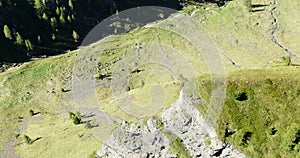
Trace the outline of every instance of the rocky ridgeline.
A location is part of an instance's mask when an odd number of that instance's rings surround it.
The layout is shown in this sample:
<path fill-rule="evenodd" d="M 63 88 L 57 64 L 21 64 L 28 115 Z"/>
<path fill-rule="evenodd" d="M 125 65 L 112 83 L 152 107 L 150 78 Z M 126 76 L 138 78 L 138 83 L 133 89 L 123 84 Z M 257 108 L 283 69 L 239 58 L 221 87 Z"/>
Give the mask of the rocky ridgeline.
<path fill-rule="evenodd" d="M 194 100 L 186 96 L 181 92 L 179 98 L 170 108 L 163 112 L 162 117 L 161 115 L 164 125 L 165 129 L 171 132 L 177 136 L 182 142 L 187 150 L 188 150 L 191 157 L 239 157 L 237 158 L 245 157 L 244 155 L 232 147 L 231 145 L 223 143 L 217 139 L 217 135 L 215 131 L 211 125 L 204 119 L 202 115 L 193 105 Z"/>
<path fill-rule="evenodd" d="M 230 145 L 223 143 L 217 139 L 216 131 L 207 123 L 203 117 L 193 105 L 193 100 L 185 95 L 181 92 L 178 100 L 162 113 L 161 118 L 163 125 L 160 129 L 158 119 L 152 118 L 148 120 L 146 124 L 140 123 L 133 124 L 123 123 L 112 135 L 103 146 L 101 151 L 96 154 L 101 157 L 121 158 L 134 157 L 155 157 L 153 158 L 163 157 L 167 158 L 176 156 L 172 151 L 169 145 L 170 141 L 166 135 L 166 131 L 172 134 L 179 139 L 184 146 L 191 157 L 225 157 L 240 158 L 245 157 L 244 155 Z"/>

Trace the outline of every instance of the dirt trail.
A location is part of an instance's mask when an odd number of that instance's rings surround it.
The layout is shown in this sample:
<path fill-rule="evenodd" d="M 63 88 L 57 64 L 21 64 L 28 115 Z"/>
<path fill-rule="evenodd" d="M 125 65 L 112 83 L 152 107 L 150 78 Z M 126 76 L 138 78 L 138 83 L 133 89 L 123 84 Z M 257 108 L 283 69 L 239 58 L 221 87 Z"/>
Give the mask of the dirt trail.
<path fill-rule="evenodd" d="M 19 158 L 19 155 L 16 153 L 15 148 L 15 143 L 13 141 L 9 141 L 4 144 L 4 149 L 1 153 L 0 151 L 0 157 L 15 158 Z"/>
<path fill-rule="evenodd" d="M 291 50 L 279 41 L 278 36 L 277 38 L 276 33 L 280 28 L 280 24 L 277 17 L 276 17 L 275 13 L 278 7 L 277 0 L 274 0 L 273 2 L 273 6 L 271 10 L 270 9 L 270 13 L 274 20 L 272 23 L 274 26 L 274 27 L 270 32 L 271 40 L 278 46 L 283 49 L 284 49 L 284 51 L 288 54 L 286 55 L 293 56 L 298 56 L 291 51 L 293 50 Z"/>

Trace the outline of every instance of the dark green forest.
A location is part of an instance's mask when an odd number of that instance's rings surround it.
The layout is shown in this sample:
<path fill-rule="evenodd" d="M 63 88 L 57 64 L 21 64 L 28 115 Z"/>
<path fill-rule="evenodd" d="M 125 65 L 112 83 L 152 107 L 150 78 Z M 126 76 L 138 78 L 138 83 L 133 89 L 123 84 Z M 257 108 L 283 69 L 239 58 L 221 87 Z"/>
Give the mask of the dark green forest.
<path fill-rule="evenodd" d="M 0 64 L 7 63 L 14 63 L 23 62 L 35 57 L 41 57 L 61 54 L 68 50 L 73 50 L 77 48 L 89 31 L 104 19 L 118 12 L 131 8 L 142 6 L 161 6 L 179 10 L 185 5 L 192 2 L 202 3 L 206 2 L 222 4 L 224 1 L 207 0 L 209 1 L 201 0 L 196 1 L 184 0 L 130 0 L 128 1 L 120 0 L 41 0 L 0 0 Z"/>
<path fill-rule="evenodd" d="M 128 1 L 118 0 L 114 1 L 108 0 L 79 0 L 75 1 L 71 0 L 0 0 L 0 52 L 0 62 L 22 62 L 27 60 L 32 57 L 37 57 L 45 55 L 53 55 L 60 54 L 67 50 L 72 50 L 77 48 L 82 40 L 88 32 L 102 20 L 118 11 L 139 6 L 157 5 L 177 9 L 182 8 L 177 0 L 170 0 L 164 1 L 158 0 L 154 1 L 150 0 L 134 0 Z"/>

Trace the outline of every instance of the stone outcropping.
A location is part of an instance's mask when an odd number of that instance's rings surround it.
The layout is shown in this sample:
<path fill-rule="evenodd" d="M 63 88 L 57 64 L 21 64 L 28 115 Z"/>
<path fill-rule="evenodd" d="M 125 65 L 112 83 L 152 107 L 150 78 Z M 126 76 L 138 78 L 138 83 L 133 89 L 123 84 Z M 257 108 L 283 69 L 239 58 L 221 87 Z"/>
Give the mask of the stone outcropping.
<path fill-rule="evenodd" d="M 193 99 L 184 95 L 182 91 L 179 98 L 170 108 L 163 112 L 162 117 L 165 129 L 172 132 L 174 134 L 180 139 L 191 156 L 192 157 L 231 157 L 235 158 L 236 157 L 240 158 L 245 157 L 244 155 L 230 145 L 222 142 L 217 139 L 217 135 L 215 131 L 211 125 L 205 120 L 201 114 L 193 105 Z"/>
<path fill-rule="evenodd" d="M 162 113 L 160 120 L 162 120 L 163 126 L 159 128 L 160 124 L 157 119 L 154 118 L 148 119 L 146 123 L 139 123 L 133 124 L 123 123 L 112 135 L 103 146 L 101 151 L 97 153 L 99 157 L 124 158 L 130 157 L 135 158 L 146 157 L 163 157 L 167 158 L 172 157 L 177 157 L 171 150 L 169 145 L 170 141 L 163 131 L 168 131 L 178 138 L 184 146 L 191 157 L 223 157 L 241 158 L 245 157 L 244 155 L 230 145 L 222 142 L 217 139 L 217 135 L 214 129 L 206 121 L 198 110 L 193 105 L 193 99 L 186 96 L 181 92 L 178 100 Z"/>

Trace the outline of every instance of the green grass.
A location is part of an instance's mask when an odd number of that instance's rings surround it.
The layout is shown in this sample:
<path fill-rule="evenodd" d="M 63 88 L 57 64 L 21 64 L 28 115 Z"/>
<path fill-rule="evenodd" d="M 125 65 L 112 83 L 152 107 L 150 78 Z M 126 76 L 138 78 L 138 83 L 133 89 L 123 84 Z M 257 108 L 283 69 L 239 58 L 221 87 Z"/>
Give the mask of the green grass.
<path fill-rule="evenodd" d="M 299 125 L 299 108 L 300 102 L 299 67 L 294 66 L 282 67 L 287 64 L 281 59 L 287 54 L 270 40 L 269 33 L 271 28 L 270 24 L 273 20 L 268 11 L 250 12 L 245 0 L 241 1 L 236 0 L 228 3 L 226 7 L 203 10 L 199 7 L 193 18 L 203 26 L 220 51 L 224 62 L 227 74 L 227 94 L 224 107 L 216 126 L 220 138 L 233 144 L 250 157 L 297 157 L 299 145 L 295 144 Z M 68 82 L 67 77 L 71 75 L 76 52 L 28 63 L 14 70 L 0 74 L 0 144 L 4 144 L 7 140 L 21 141 L 21 136 L 19 140 L 12 139 L 16 134 L 27 135 L 33 139 L 43 137 L 30 145 L 23 144 L 16 147 L 17 151 L 21 157 L 45 157 L 55 155 L 62 157 L 82 157 L 90 155 L 101 148 L 101 143 L 91 136 L 84 140 L 85 136 L 90 136 L 91 132 L 85 129 L 83 125 L 76 126 L 69 120 L 65 120 L 61 117 L 63 110 L 57 107 L 65 94 L 60 89 L 66 88 L 64 82 Z M 159 50 L 159 46 L 154 44 L 160 43 L 171 61 L 175 61 L 180 63 L 179 67 L 184 71 L 191 69 L 199 79 L 199 90 L 204 103 L 208 105 L 212 90 L 217 86 L 211 82 L 211 77 L 203 74 L 208 74 L 209 70 L 203 58 L 197 56 L 198 50 L 187 40 L 173 32 L 154 28 L 140 28 L 123 35 L 115 36 L 116 40 L 110 43 L 99 58 L 100 63 L 107 66 L 102 67 L 98 75 L 102 73 L 114 73 L 123 66 L 117 63 L 129 64 L 133 61 L 132 50 L 140 46 L 144 48 L 150 45 L 146 43 L 152 43 L 149 54 Z M 182 78 L 169 72 L 166 67 L 158 64 L 146 64 L 137 68 L 146 70 L 139 73 L 131 73 L 130 78 L 125 82 L 130 89 L 127 93 L 135 98 L 135 102 L 143 107 L 151 102 L 149 95 L 149 88 L 155 83 L 161 83 L 168 94 L 163 107 L 165 109 L 177 99 L 181 88 Z M 298 37 L 294 33 L 298 31 L 297 19 L 299 2 L 290 0 L 285 2 L 280 2 L 277 14 L 281 27 L 278 36 L 285 44 L 298 52 Z M 139 119 L 123 111 L 114 97 L 111 86 L 98 84 L 97 95 L 102 110 L 110 115 L 119 117 L 133 123 Z M 174 153 L 186 157 L 188 153 L 179 139 L 169 134 L 170 146 Z M 101 41 L 90 46 L 77 50 L 83 53 L 87 51 L 92 53 L 101 50 L 102 46 Z M 30 120 L 24 132 L 19 133 L 17 129 L 22 125 L 18 122 L 19 115 Z M 36 120 L 28 114 L 29 108 L 41 113 L 43 120 Z M 116 128 L 107 126 L 101 133 L 108 138 L 110 132 Z M 247 100 L 243 101 L 236 100 L 236 94 L 247 93 Z M 235 134 L 225 137 L 225 128 L 236 130 Z M 183 12 L 190 14 L 195 10 L 195 6 L 188 6 Z M 208 107 L 199 105 L 196 108 L 205 115 Z M 293 66 L 299 64 L 296 58 L 292 57 L 291 61 Z M 123 67 L 128 73 L 134 71 L 133 67 Z M 229 57 L 242 67 L 238 67 L 230 62 Z M 280 140 L 284 140 L 283 146 Z M 265 8 L 270 9 L 271 5 Z M 144 60 L 148 58 L 144 56 Z"/>
<path fill-rule="evenodd" d="M 39 91 L 44 90 L 41 88 L 44 88 L 46 83 L 42 83 L 42 79 L 43 80 L 49 76 L 45 76 L 51 73 L 49 70 L 51 64 L 49 63 L 42 63 L 33 65 L 32 64 L 33 68 L 26 68 L 8 77 L 5 84 L 3 85 L 7 88 L 11 90 L 5 93 L 7 97 L 2 97 L 1 102 L 0 104 L 5 105 L 7 106 L 1 106 L 1 108 L 8 108 L 20 106 L 26 104 L 32 99 L 32 95 L 31 94 L 35 91 Z M 21 81 L 24 84 L 20 84 Z"/>
<path fill-rule="evenodd" d="M 1 123 L 0 128 L 0 143 L 2 145 L 9 140 L 20 144 L 16 146 L 16 152 L 22 157 L 52 157 L 57 154 L 57 157 L 85 157 L 100 149 L 104 140 L 108 138 L 110 133 L 117 128 L 116 126 L 106 125 L 106 122 L 101 123 L 104 129 L 96 131 L 86 129 L 85 124 L 74 125 L 71 119 L 67 119 L 66 109 L 60 106 L 66 94 L 61 90 L 72 86 L 67 84 L 72 76 L 72 69 L 74 62 L 76 51 L 59 56 L 43 59 L 27 63 L 13 70 L 0 74 L 1 83 L 0 86 L 5 87 L 0 90 L 1 95 L 0 100 L 2 106 L 0 108 L 1 115 L 0 116 Z M 23 143 L 25 135 L 32 139 L 41 138 L 29 144 Z M 41 113 L 38 115 L 30 116 L 30 109 Z M 72 99 L 68 102 L 72 103 Z M 1 146 L 0 151 L 4 147 Z M 19 119 L 20 116 L 24 119 Z"/>
<path fill-rule="evenodd" d="M 14 140 L 15 135 L 20 134 L 17 130 L 24 123 L 19 123 L 18 117 L 23 117 L 25 121 L 30 118 L 29 110 L 32 109 L 37 112 L 41 112 L 42 115 L 49 113 L 55 113 L 60 112 L 57 108 L 61 100 L 61 98 L 64 94 L 60 90 L 63 86 L 63 82 L 66 81 L 66 77 L 70 75 L 70 69 L 73 64 L 74 56 L 70 56 L 70 54 L 66 54 L 61 56 L 30 62 L 7 72 L 0 74 L 1 81 L 1 85 L 0 95 L 1 93 L 0 102 L 0 118 L 1 122 L 0 129 L 2 131 L 0 134 L 0 141 L 1 145 L 0 149 L 3 149 L 2 144 L 9 140 Z M 55 93 L 51 93 L 53 89 Z"/>
<path fill-rule="evenodd" d="M 298 13 L 298 9 L 300 6 L 300 2 L 298 1 L 288 0 L 284 2 L 278 1 L 278 6 L 277 10 L 275 14 L 280 25 L 279 30 L 277 33 L 277 36 L 282 44 L 286 47 L 287 47 L 295 54 L 299 56 L 300 54 L 300 33 L 299 18 L 297 18 Z M 300 60 L 297 58 L 293 57 L 292 60 L 295 63 L 299 64 Z"/>
<path fill-rule="evenodd" d="M 163 86 L 167 95 L 163 108 L 164 110 L 178 99 L 182 81 L 178 72 L 179 71 L 183 72 L 190 67 L 194 70 L 188 70 L 194 72 L 195 76 L 209 71 L 202 57 L 200 56 L 195 57 L 197 50 L 190 42 L 173 32 L 154 28 L 146 29 L 140 29 L 124 35 L 116 36 L 116 40 L 110 43 L 99 58 L 99 62 L 102 66 L 98 74 L 113 74 L 123 69 L 130 75 L 125 78 L 121 78 L 125 76 L 118 76 L 118 80 L 126 82 L 126 86 L 123 87 L 124 90 L 130 87 L 130 91 L 126 92 L 127 93 L 135 98 L 133 101 L 141 107 L 145 107 L 151 103 L 150 93 L 149 89 L 154 84 L 159 84 Z M 119 104 L 116 100 L 112 88 L 100 85 L 97 89 L 99 102 L 103 111 L 115 116 L 119 117 L 130 122 L 137 118 L 128 114 L 121 109 Z M 167 62 L 161 61 L 158 51 L 161 51 L 161 48 L 168 57 L 168 60 L 177 65 L 174 70 L 174 66 L 168 67 Z M 140 46 L 142 48 L 139 53 L 144 55 L 137 57 L 140 57 L 141 64 L 137 66 L 132 66 L 132 63 L 137 59 L 135 49 Z M 100 43 L 95 45 L 92 51 L 97 50 L 98 45 L 102 45 Z M 136 69 L 143 70 L 138 73 L 131 73 Z M 151 54 L 151 59 L 147 56 Z M 162 110 L 157 113 L 159 115 Z M 99 80 L 100 84 L 103 81 Z M 125 68 L 124 65 L 128 65 Z"/>
<path fill-rule="evenodd" d="M 41 99 L 40 96 L 34 96 L 43 90 L 44 90 L 45 84 L 40 87 L 41 84 L 47 72 L 47 68 L 49 67 L 49 63 L 42 64 L 35 64 L 31 63 L 19 69 L 13 74 L 8 73 L 4 74 L 1 74 L 3 85 L 4 89 L 1 89 L 1 98 L 0 103 L 2 106 L 0 107 L 1 113 L 1 118 L 4 122 L 0 128 L 4 130 L 4 132 L 1 132 L 1 138 L 3 138 L 1 144 L 5 142 L 10 134 L 18 127 L 17 118 L 19 116 L 24 116 L 31 106 L 33 106 L 29 104 L 34 104 L 36 101 Z M 33 68 L 28 68 L 33 65 L 37 66 Z"/>
<path fill-rule="evenodd" d="M 240 1 L 232 1 L 227 3 L 226 7 L 220 8 L 212 8 L 204 12 L 200 12 L 195 15 L 195 18 L 199 19 L 202 25 L 210 35 L 212 39 L 218 47 L 221 53 L 224 53 L 243 68 L 263 68 L 273 66 L 275 61 L 280 60 L 282 56 L 286 56 L 284 50 L 275 45 L 271 40 L 269 34 L 270 29 L 272 28 L 270 24 L 273 20 L 269 12 L 265 11 L 255 12 L 250 12 L 245 5 L 245 0 Z M 224 57 L 224 62 L 227 71 L 233 71 L 238 70 L 238 67 L 233 65 L 231 62 Z M 271 6 L 267 6 L 266 10 L 270 9 Z"/>
<path fill-rule="evenodd" d="M 169 141 L 169 145 L 170 149 L 173 154 L 177 154 L 175 155 L 179 158 L 190 158 L 191 156 L 189 154 L 188 150 L 186 149 L 181 141 L 181 139 L 175 136 L 170 132 L 168 131 L 164 131 L 165 136 L 167 137 Z"/>
<path fill-rule="evenodd" d="M 71 120 L 64 120 L 56 116 L 51 116 L 46 115 L 44 119 L 36 121 L 31 119 L 26 129 L 22 135 L 27 135 L 31 138 L 41 137 L 42 138 L 36 141 L 31 144 L 24 144 L 17 146 L 16 150 L 23 157 L 53 157 L 54 154 L 57 157 L 85 157 L 92 153 L 93 151 L 97 151 L 102 145 L 102 143 L 94 137 L 90 131 L 84 127 L 84 124 L 78 125 L 74 125 Z"/>
<path fill-rule="evenodd" d="M 228 74 L 227 77 L 227 93 L 224 106 L 217 123 L 216 128 L 222 140 L 231 143 L 245 153 L 248 157 L 295 157 L 299 156 L 299 151 L 296 147 L 292 148 L 291 146 L 299 146 L 299 144 L 296 140 L 300 138 L 296 134 L 300 129 L 300 120 L 298 116 L 300 115 L 300 96 L 300 86 L 299 82 L 300 76 L 300 71 L 299 67 L 282 67 L 278 68 L 257 70 L 243 70 Z M 212 87 L 211 84 L 200 84 L 200 89 L 203 88 L 207 90 L 202 91 L 203 96 L 207 96 L 207 92 L 211 91 Z M 247 99 L 243 101 L 236 100 L 236 92 L 245 92 L 247 95 Z M 237 132 L 230 136 L 225 136 L 225 132 L 226 128 Z M 200 81 L 210 83 L 203 76 Z M 209 101 L 209 97 L 203 97 L 208 103 Z M 291 144 L 289 145 L 283 145 L 281 141 L 285 141 L 285 144 Z M 207 107 L 201 109 L 204 113 Z M 291 135 L 286 135 L 289 131 Z M 275 134 L 271 131 L 277 131 Z"/>

